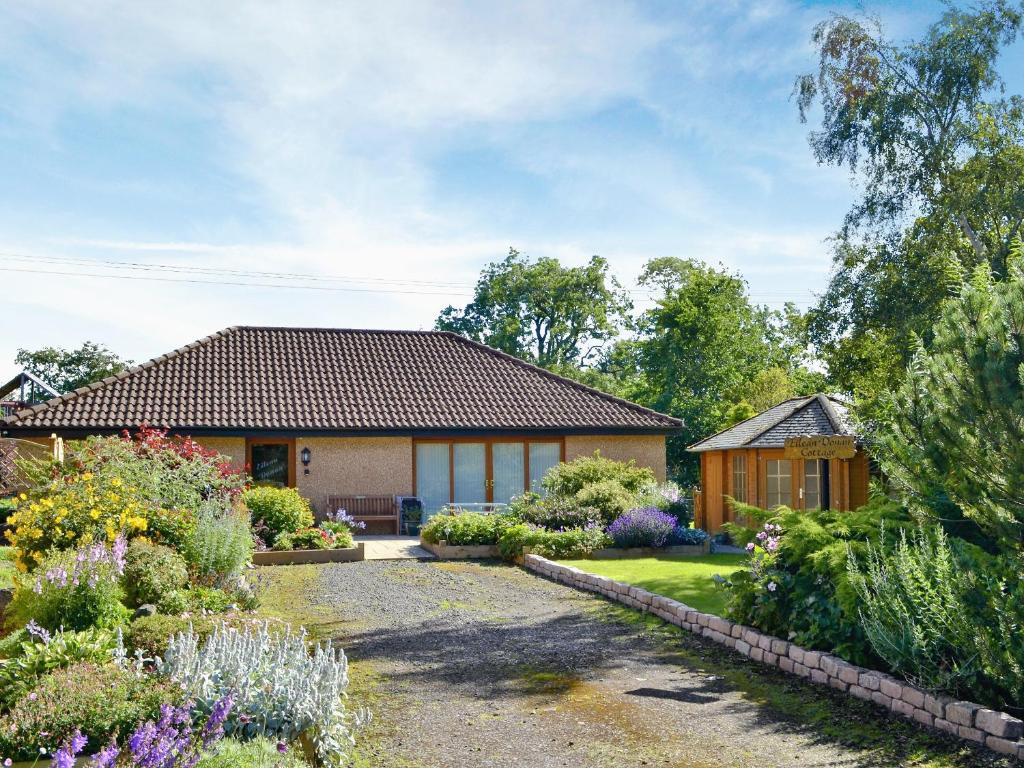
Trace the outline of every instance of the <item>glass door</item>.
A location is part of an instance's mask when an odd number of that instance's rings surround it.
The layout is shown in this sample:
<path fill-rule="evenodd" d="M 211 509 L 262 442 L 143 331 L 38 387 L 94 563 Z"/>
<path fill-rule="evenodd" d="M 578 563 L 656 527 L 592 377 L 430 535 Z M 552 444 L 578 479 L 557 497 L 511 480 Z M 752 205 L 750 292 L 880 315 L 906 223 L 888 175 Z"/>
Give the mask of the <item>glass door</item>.
<path fill-rule="evenodd" d="M 450 447 L 448 443 L 417 443 L 416 448 L 416 495 L 421 499 L 424 509 L 424 516 L 428 518 L 442 509 L 451 502 L 450 473 Z"/>
<path fill-rule="evenodd" d="M 544 494 L 544 489 L 541 482 L 547 472 L 561 461 L 561 442 L 530 442 L 529 447 L 529 489 L 540 494 Z"/>
<path fill-rule="evenodd" d="M 486 443 L 468 443 L 458 442 L 453 444 L 454 492 L 452 501 L 456 504 L 482 504 L 487 503 Z"/>
<path fill-rule="evenodd" d="M 515 496 L 521 495 L 524 491 L 525 471 L 524 444 L 520 442 L 512 443 L 503 443 L 497 442 L 492 445 L 492 499 L 494 503 L 507 503 Z"/>

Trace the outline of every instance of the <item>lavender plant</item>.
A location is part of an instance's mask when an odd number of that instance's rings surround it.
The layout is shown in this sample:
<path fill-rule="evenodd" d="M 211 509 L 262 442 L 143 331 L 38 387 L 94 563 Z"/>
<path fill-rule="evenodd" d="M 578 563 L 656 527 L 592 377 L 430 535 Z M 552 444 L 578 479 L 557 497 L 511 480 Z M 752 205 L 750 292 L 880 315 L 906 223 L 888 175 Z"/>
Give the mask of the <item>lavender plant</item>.
<path fill-rule="evenodd" d="M 618 547 L 663 547 L 672 535 L 677 525 L 677 518 L 652 506 L 630 510 L 619 517 L 609 526 L 607 532 Z"/>
<path fill-rule="evenodd" d="M 194 529 L 186 542 L 183 552 L 185 559 L 202 578 L 212 584 L 224 583 L 236 577 L 252 559 L 254 544 L 247 513 L 242 509 L 226 506 L 222 500 L 209 500 L 201 506 Z"/>
<path fill-rule="evenodd" d="M 230 736 L 247 739 L 263 736 L 277 739 L 285 743 L 306 740 L 311 743 L 319 760 L 326 766 L 340 767 L 354 742 L 353 730 L 363 722 L 364 715 L 347 712 L 345 701 L 348 679 L 346 654 L 328 644 L 316 644 L 311 655 L 307 650 L 306 631 L 272 634 L 264 623 L 241 631 L 221 624 L 201 646 L 195 631 L 181 632 L 171 639 L 163 659 L 157 659 L 157 671 L 181 686 L 185 696 L 195 700 L 199 711 L 212 711 L 215 703 L 230 692 L 235 706 L 223 725 Z"/>

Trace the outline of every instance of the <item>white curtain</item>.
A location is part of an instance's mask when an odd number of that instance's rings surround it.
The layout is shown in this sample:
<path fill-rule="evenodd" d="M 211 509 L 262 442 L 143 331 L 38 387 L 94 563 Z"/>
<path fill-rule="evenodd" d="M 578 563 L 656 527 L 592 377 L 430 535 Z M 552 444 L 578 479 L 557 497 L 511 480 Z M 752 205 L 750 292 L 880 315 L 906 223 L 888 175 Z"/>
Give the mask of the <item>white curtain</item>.
<path fill-rule="evenodd" d="M 492 452 L 493 502 L 498 503 L 506 503 L 514 496 L 522 494 L 524 490 L 524 443 L 493 443 Z"/>
<path fill-rule="evenodd" d="M 484 443 L 454 443 L 454 502 L 458 504 L 483 503 L 487 502 L 486 493 L 486 448 Z"/>
<path fill-rule="evenodd" d="M 561 454 L 561 443 L 538 442 L 529 444 L 529 476 L 530 490 L 544 494 L 544 490 L 541 481 L 548 470 L 560 462 Z"/>
<path fill-rule="evenodd" d="M 450 502 L 449 444 L 445 443 L 418 443 L 416 447 L 416 494 L 422 501 L 426 518 L 435 514 Z"/>

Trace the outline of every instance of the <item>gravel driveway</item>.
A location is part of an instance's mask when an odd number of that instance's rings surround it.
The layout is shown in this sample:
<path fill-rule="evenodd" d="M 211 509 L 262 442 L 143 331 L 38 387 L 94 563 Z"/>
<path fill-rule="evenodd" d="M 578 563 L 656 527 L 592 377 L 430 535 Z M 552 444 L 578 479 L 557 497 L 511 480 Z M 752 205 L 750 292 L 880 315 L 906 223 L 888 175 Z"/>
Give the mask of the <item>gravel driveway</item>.
<path fill-rule="evenodd" d="M 270 585 L 267 602 L 344 645 L 353 664 L 353 705 L 366 704 L 375 712 L 372 725 L 362 734 L 354 766 L 433 767 L 677 766 L 681 768 L 803 766 L 1001 766 L 1010 764 L 879 713 L 870 706 L 771 671 L 656 620 L 503 564 L 399 561 L 367 561 L 358 563 L 264 569 Z"/>

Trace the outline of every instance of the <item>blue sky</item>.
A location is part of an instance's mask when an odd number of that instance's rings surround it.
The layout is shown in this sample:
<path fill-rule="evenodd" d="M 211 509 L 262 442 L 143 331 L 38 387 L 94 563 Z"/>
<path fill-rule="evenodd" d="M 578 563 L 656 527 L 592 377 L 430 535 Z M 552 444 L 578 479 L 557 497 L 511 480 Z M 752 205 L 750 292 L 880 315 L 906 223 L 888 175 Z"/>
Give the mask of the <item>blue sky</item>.
<path fill-rule="evenodd" d="M 7 324 L 0 338 L 0 375 L 12 371 L 15 348 L 100 341 L 126 357 L 145 360 L 231 324 L 428 328 L 444 305 L 465 303 L 480 268 L 512 247 L 578 264 L 597 252 L 630 288 L 645 260 L 662 254 L 698 258 L 743 272 L 755 301 L 777 306 L 787 299 L 806 307 L 826 283 L 830 262 L 825 239 L 838 225 L 853 196 L 846 171 L 816 167 L 789 95 L 795 75 L 813 68 L 810 28 L 841 5 L 770 0 L 750 2 L 505 2 L 249 3 L 172 2 L 161 4 L 90 1 L 6 4 L 0 10 L 0 280 Z M 869 4 L 896 37 L 917 36 L 942 8 L 925 3 Z M 1008 52 L 1002 68 L 1011 89 L 1018 92 L 1024 65 L 1018 45 Z M 199 284 L 172 280 L 274 283 L 274 287 Z M 254 271 L 317 276 L 312 278 L 252 277 Z M 164 282 L 116 279 L 112 274 L 164 278 Z M 19 271 L 90 272 L 94 277 Z M 131 271 L 95 261 L 135 263 Z"/>

